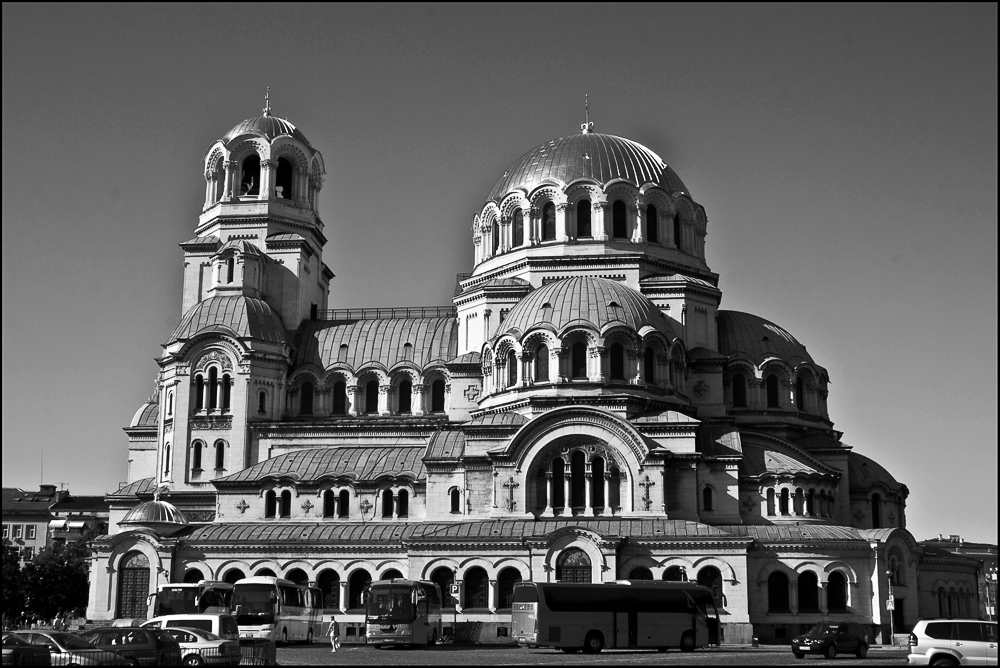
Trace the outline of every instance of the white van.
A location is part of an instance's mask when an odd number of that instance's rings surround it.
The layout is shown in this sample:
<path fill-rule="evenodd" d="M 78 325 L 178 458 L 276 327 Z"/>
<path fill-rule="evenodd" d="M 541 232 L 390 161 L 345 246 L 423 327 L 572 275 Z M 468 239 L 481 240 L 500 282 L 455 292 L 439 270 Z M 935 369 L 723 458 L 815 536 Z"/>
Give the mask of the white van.
<path fill-rule="evenodd" d="M 228 614 L 175 614 L 156 617 L 142 624 L 143 627 L 150 627 L 163 629 L 170 628 L 193 628 L 209 632 L 228 640 L 239 641 L 239 631 L 235 616 Z"/>

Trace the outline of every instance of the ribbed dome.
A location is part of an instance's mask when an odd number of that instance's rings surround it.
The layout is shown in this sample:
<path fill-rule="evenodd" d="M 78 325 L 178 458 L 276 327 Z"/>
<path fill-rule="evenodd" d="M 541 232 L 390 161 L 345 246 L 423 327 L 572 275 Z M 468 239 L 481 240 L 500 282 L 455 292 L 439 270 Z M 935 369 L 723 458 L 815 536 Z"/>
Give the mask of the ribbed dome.
<path fill-rule="evenodd" d="M 583 276 L 561 279 L 536 290 L 528 295 L 509 313 L 500 330 L 500 334 L 512 332 L 522 334 L 531 328 L 543 324 L 552 327 L 557 333 L 574 324 L 590 325 L 599 331 L 612 324 L 623 324 L 637 331 L 648 325 L 671 338 L 675 335 L 668 320 L 651 301 L 636 291 L 616 281 L 601 278 Z"/>
<path fill-rule="evenodd" d="M 793 366 L 803 362 L 813 363 L 813 360 L 803 345 L 784 329 L 756 315 L 740 312 L 719 310 L 717 319 L 719 352 L 732 357 L 745 359 L 756 364 L 769 355 L 773 355 Z"/>
<path fill-rule="evenodd" d="M 169 526 L 186 526 L 190 523 L 181 512 L 171 503 L 161 500 L 154 500 L 141 503 L 130 510 L 119 524 L 128 525 L 139 525 L 151 528 L 159 528 Z"/>
<path fill-rule="evenodd" d="M 168 340 L 167 345 L 176 341 L 189 339 L 205 330 L 233 334 L 241 338 L 248 337 L 267 342 L 284 343 L 287 335 L 280 319 L 270 306 L 263 300 L 241 296 L 223 296 L 209 298 L 197 304 L 188 311 Z"/>
<path fill-rule="evenodd" d="M 265 137 L 270 141 L 281 135 L 289 135 L 306 146 L 310 145 L 303 133 L 287 120 L 265 113 L 264 115 L 247 119 L 238 124 L 224 136 L 223 141 L 228 143 L 233 138 L 246 134 L 254 134 Z"/>
<path fill-rule="evenodd" d="M 130 427 L 156 427 L 158 422 L 159 406 L 156 401 L 150 399 L 145 402 L 139 407 L 130 423 Z"/>
<path fill-rule="evenodd" d="M 581 178 L 591 179 L 603 185 L 614 179 L 624 179 L 638 186 L 648 183 L 658 184 L 670 193 L 683 192 L 689 194 L 686 187 L 674 171 L 654 152 L 636 142 L 616 136 L 586 132 L 559 138 L 546 143 L 526 153 L 506 171 L 490 193 L 489 200 L 498 202 L 508 193 L 521 188 L 529 192 L 545 181 L 555 181 L 564 185 Z"/>

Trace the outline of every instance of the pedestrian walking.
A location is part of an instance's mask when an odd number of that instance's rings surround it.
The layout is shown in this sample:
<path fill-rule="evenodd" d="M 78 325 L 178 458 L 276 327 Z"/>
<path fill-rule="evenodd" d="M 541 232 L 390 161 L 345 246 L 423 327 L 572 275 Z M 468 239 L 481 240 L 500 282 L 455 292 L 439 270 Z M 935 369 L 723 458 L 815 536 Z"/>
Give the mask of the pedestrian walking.
<path fill-rule="evenodd" d="M 329 627 L 329 636 L 331 644 L 331 652 L 336 653 L 340 646 L 339 639 L 339 625 L 334 615 L 331 615 L 331 621 Z"/>

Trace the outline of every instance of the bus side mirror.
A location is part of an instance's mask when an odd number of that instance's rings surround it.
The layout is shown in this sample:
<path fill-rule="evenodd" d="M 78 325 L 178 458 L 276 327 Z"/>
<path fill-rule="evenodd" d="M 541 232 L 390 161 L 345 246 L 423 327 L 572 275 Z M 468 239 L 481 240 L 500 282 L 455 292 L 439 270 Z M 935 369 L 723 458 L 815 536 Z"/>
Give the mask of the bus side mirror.
<path fill-rule="evenodd" d="M 241 614 L 243 606 L 241 605 L 237 605 L 235 609 L 235 613 L 237 616 Z"/>

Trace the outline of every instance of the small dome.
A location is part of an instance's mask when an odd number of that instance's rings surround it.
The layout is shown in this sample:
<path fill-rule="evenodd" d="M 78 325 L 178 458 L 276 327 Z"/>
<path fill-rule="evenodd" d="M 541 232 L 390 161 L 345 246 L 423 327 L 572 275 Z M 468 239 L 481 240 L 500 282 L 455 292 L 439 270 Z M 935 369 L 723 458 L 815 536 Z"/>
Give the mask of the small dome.
<path fill-rule="evenodd" d="M 281 135 L 288 135 L 297 141 L 307 146 L 311 146 L 303 133 L 287 120 L 273 116 L 266 111 L 263 115 L 245 120 L 235 126 L 224 136 L 223 141 L 227 143 L 236 137 L 247 134 L 252 134 L 265 137 L 269 142 Z"/>
<path fill-rule="evenodd" d="M 867 489 L 875 484 L 880 484 L 893 491 L 900 490 L 903 486 L 881 465 L 869 458 L 851 451 L 848 455 L 848 468 L 849 484 L 851 488 Z"/>
<path fill-rule="evenodd" d="M 615 179 L 624 179 L 639 187 L 648 183 L 659 185 L 671 194 L 678 192 L 690 194 L 676 173 L 653 151 L 633 141 L 612 135 L 583 132 L 550 141 L 526 153 L 507 170 L 491 192 L 488 200 L 498 202 L 510 192 L 521 189 L 530 192 L 545 181 L 554 181 L 564 185 L 579 179 L 590 179 L 603 185 Z"/>
<path fill-rule="evenodd" d="M 814 363 L 806 348 L 784 329 L 758 316 L 740 312 L 719 310 L 717 319 L 719 352 L 730 357 L 746 359 L 755 364 L 770 355 L 777 357 L 794 367 L 803 362 Z"/>
<path fill-rule="evenodd" d="M 538 325 L 546 325 L 558 332 L 573 324 L 590 325 L 599 332 L 609 325 L 622 324 L 638 332 L 645 326 L 650 326 L 673 339 L 675 335 L 668 320 L 650 300 L 636 291 L 614 280 L 592 277 L 572 277 L 553 282 L 532 292 L 513 308 L 504 321 L 500 333 L 516 332 L 521 334 Z"/>
<path fill-rule="evenodd" d="M 190 525 L 183 513 L 172 504 L 163 500 L 157 499 L 139 504 L 130 510 L 119 524 L 127 527 L 132 526 L 144 527 L 162 535 L 171 535 L 182 530 Z"/>
<path fill-rule="evenodd" d="M 262 341 L 276 343 L 284 343 L 286 339 L 285 329 L 279 317 L 264 300 L 241 296 L 220 296 L 207 299 L 195 305 L 185 314 L 180 323 L 168 340 L 166 345 L 179 340 L 187 340 L 204 331 L 221 331 L 240 338 L 252 338 Z"/>
<path fill-rule="evenodd" d="M 157 402 L 151 398 L 142 404 L 135 413 L 130 423 L 130 427 L 156 427 L 158 423 L 159 406 Z"/>

